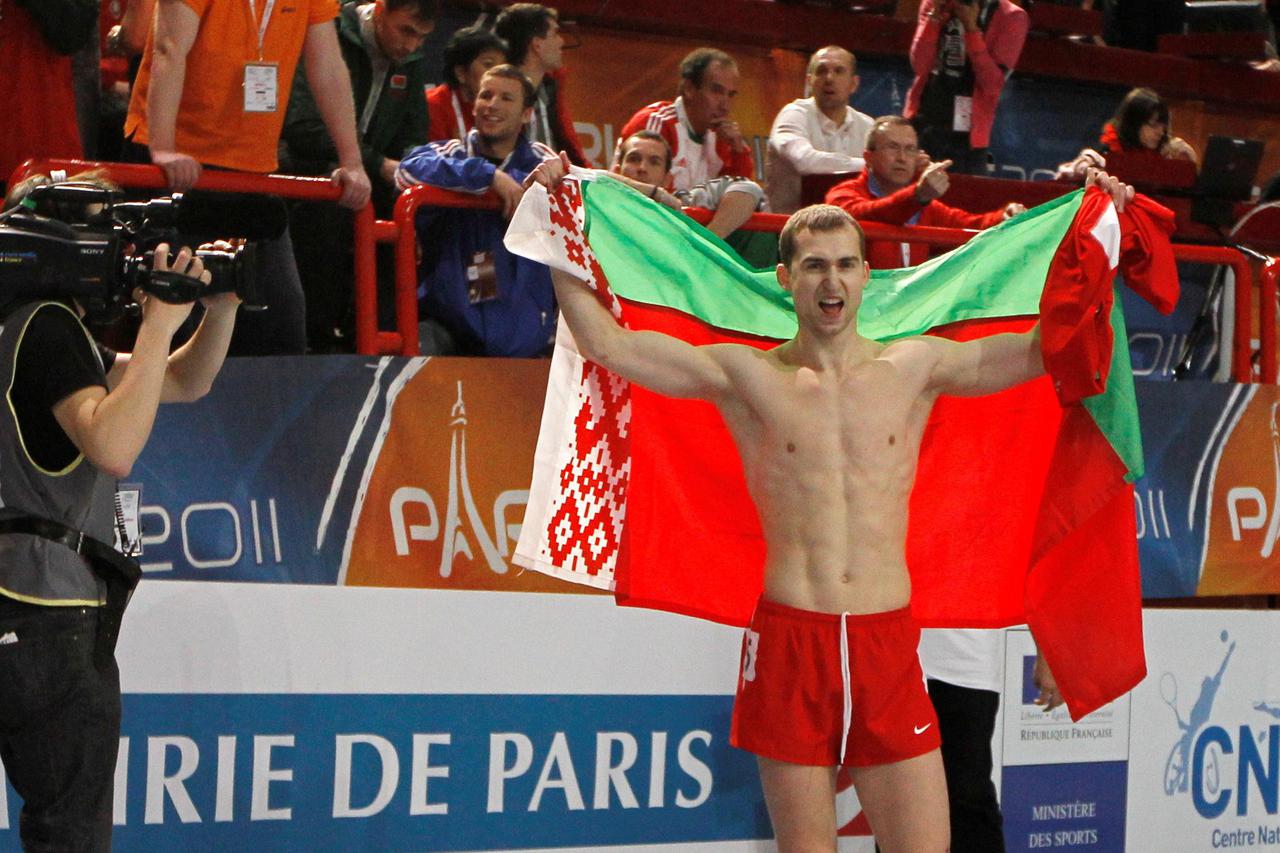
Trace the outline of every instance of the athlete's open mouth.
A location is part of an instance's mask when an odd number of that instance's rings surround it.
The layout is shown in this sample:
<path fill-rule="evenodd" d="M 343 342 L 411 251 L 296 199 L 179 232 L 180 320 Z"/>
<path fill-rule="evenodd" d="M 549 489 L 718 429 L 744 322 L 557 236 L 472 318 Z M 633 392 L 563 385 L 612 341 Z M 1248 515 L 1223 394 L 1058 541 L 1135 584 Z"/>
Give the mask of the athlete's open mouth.
<path fill-rule="evenodd" d="M 831 298 L 829 299 L 823 299 L 819 301 L 820 310 L 827 316 L 838 316 L 844 305 L 844 301 L 840 299 Z"/>

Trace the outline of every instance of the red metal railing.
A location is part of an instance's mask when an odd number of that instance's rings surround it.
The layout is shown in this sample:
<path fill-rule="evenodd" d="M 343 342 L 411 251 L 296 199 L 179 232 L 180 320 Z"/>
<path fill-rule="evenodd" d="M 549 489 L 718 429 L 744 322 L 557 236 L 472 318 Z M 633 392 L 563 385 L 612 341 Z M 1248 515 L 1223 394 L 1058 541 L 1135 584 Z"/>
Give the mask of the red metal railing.
<path fill-rule="evenodd" d="M 354 279 L 357 352 L 368 355 L 415 355 L 419 352 L 417 300 L 418 258 L 414 217 L 420 206 L 431 206 L 498 211 L 500 204 L 492 193 L 476 196 L 420 185 L 402 194 L 396 202 L 393 221 L 375 220 L 371 204 L 355 213 L 355 262 Z M 1176 244 L 1173 252 L 1179 261 L 1230 266 L 1234 272 L 1235 318 L 1233 333 L 1232 380 L 1249 383 L 1255 380 L 1252 363 L 1252 295 L 1255 278 L 1252 263 L 1240 251 L 1228 247 Z M 341 192 L 326 178 L 271 175 L 205 170 L 196 187 L 215 191 L 268 193 L 290 198 L 318 201 L 337 201 Z M 60 169 L 70 173 L 101 168 L 121 186 L 162 190 L 166 187 L 161 169 L 151 165 L 107 163 L 65 159 L 28 160 L 14 172 L 10 185 L 36 172 Z M 1260 324 L 1259 329 L 1261 381 L 1277 382 L 1276 324 L 1280 261 L 1272 257 L 1263 267 L 1259 283 Z M 951 247 L 965 243 L 978 232 L 972 230 L 862 223 L 867 239 Z M 378 331 L 375 242 L 395 243 L 395 332 Z M 747 230 L 778 233 L 787 219 L 784 215 L 756 213 L 742 227 Z M 693 208 L 685 210 L 692 218 L 704 224 L 711 219 L 711 211 Z"/>
<path fill-rule="evenodd" d="M 1280 258 L 1268 258 L 1262 269 L 1259 300 L 1262 307 L 1263 321 L 1260 326 L 1261 373 L 1264 382 L 1276 383 L 1277 374 L 1276 327 L 1274 314 L 1277 305 L 1278 287 L 1280 283 Z M 1271 320 L 1267 322 L 1267 310 L 1268 306 L 1272 313 Z M 1239 298 L 1237 285 L 1237 302 Z"/>
<path fill-rule="evenodd" d="M 405 345 L 412 345 L 410 354 L 417 355 L 419 347 L 417 317 L 418 259 L 415 218 L 419 207 L 428 206 L 497 211 L 502 207 L 493 193 L 474 195 L 450 191 L 420 184 L 402 193 L 396 202 L 391 227 L 395 244 L 395 295 L 397 320 L 407 313 L 413 317 L 412 331 L 403 332 Z"/>

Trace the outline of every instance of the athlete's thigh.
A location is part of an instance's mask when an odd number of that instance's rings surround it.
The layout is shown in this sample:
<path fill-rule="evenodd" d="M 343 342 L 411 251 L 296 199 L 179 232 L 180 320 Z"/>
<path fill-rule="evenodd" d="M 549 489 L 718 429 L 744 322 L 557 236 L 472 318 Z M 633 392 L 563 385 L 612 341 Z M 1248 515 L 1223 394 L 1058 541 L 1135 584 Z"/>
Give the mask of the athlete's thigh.
<path fill-rule="evenodd" d="M 758 756 L 760 775 L 768 809 L 780 853 L 835 850 L 836 828 L 835 801 L 835 768 L 794 764 Z"/>
<path fill-rule="evenodd" d="M 858 797 L 882 853 L 943 853 L 949 847 L 949 821 L 945 778 L 939 749 L 923 755 L 889 764 L 849 768 Z"/>

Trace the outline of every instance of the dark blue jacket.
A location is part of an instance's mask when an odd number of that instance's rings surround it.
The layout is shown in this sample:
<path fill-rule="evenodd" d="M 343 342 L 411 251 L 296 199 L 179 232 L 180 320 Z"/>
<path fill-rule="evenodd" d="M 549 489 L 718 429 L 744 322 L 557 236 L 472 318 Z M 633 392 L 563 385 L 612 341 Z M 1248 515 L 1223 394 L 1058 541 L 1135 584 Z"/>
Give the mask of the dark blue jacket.
<path fill-rule="evenodd" d="M 419 293 L 422 316 L 442 323 L 458 341 L 462 354 L 519 357 L 542 355 L 549 350 L 555 331 L 557 308 L 548 267 L 508 253 L 502 241 L 507 224 L 497 212 L 424 207 L 418 214 L 416 226 L 423 252 Z M 480 195 L 488 190 L 498 167 L 520 183 L 544 159 L 556 156 L 545 144 L 528 142 L 523 134 L 509 157 L 499 165 L 477 154 L 477 132 L 472 130 L 465 141 L 451 140 L 430 143 L 413 150 L 402 159 L 398 179 L 401 184 L 419 183 Z M 473 304 L 470 298 L 467 271 L 476 252 L 493 251 L 498 285 L 498 298 Z"/>

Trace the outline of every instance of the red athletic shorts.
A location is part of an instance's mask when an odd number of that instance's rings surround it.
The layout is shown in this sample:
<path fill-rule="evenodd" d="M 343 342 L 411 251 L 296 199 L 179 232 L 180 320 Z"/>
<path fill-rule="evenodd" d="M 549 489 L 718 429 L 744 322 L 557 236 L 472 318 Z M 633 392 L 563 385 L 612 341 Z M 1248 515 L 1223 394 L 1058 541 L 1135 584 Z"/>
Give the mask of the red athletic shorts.
<path fill-rule="evenodd" d="M 865 766 L 895 762 L 927 753 L 940 745 L 937 718 L 928 696 L 918 657 L 920 631 L 907 608 L 883 613 L 848 615 L 808 612 L 760 599 L 744 638 L 739 685 L 734 707 L 730 740 L 733 745 L 765 757 L 796 764 Z"/>

